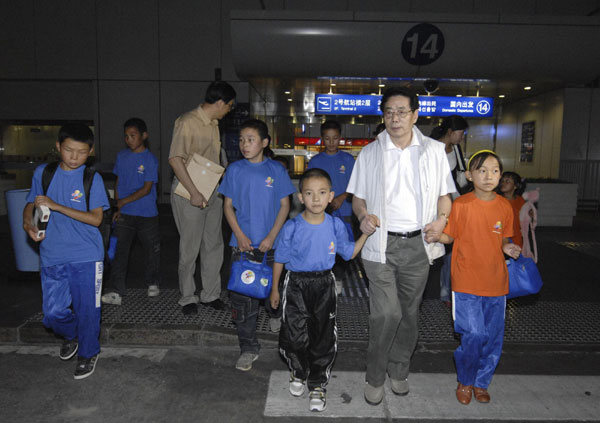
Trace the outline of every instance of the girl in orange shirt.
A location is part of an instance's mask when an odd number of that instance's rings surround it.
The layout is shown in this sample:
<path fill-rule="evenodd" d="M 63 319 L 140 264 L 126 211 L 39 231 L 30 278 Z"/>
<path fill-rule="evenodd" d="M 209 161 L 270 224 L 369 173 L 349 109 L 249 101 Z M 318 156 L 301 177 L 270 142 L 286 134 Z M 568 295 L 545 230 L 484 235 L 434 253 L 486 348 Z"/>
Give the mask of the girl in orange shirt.
<path fill-rule="evenodd" d="M 458 401 L 465 405 L 470 403 L 473 393 L 478 402 L 486 403 L 491 400 L 487 391 L 502 351 L 504 328 L 505 296 L 508 292 L 508 274 L 503 254 L 518 258 L 521 248 L 508 240 L 513 234 L 513 212 L 507 200 L 495 192 L 502 174 L 502 165 L 498 156 L 490 150 L 483 150 L 474 154 L 468 162 L 466 175 L 475 190 L 457 198 L 453 204 L 446 228 L 440 238 L 440 242 L 447 244 L 454 242 L 451 269 L 454 326 L 457 333 L 461 334 L 461 343 L 454 353 L 458 383 L 456 394 Z"/>
<path fill-rule="evenodd" d="M 509 202 L 512 208 L 514 216 L 513 223 L 513 232 L 512 241 L 522 248 L 523 246 L 523 238 L 520 224 L 519 213 L 522 207 L 526 203 L 522 195 L 525 187 L 519 174 L 512 172 L 504 172 L 500 181 L 499 191 Z"/>

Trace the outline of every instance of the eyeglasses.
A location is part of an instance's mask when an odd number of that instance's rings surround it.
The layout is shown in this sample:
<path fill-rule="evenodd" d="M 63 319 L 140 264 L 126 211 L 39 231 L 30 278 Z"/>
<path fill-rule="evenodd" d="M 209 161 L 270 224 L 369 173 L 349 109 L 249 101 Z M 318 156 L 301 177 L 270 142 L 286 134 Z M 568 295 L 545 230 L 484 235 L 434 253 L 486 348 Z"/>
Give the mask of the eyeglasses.
<path fill-rule="evenodd" d="M 408 115 L 414 111 L 410 110 L 400 109 L 395 110 L 391 109 L 385 109 L 384 112 L 384 116 L 387 118 L 393 118 L 393 117 L 396 113 L 400 118 L 404 118 L 408 116 Z"/>

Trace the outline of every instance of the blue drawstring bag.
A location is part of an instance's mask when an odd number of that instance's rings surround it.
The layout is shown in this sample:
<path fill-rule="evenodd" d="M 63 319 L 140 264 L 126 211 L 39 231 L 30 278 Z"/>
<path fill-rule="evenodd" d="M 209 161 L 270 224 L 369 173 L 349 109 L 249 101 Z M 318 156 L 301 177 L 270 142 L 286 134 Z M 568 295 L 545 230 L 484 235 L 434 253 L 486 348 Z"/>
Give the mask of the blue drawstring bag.
<path fill-rule="evenodd" d="M 254 262 L 247 259 L 245 253 L 241 252 L 240 260 L 232 263 L 231 272 L 228 284 L 227 289 L 243 295 L 259 299 L 267 298 L 270 294 L 271 290 L 273 275 L 272 269 L 266 264 L 267 256 L 265 252 L 262 263 Z"/>
<path fill-rule="evenodd" d="M 507 299 L 534 294 L 538 293 L 541 289 L 543 282 L 541 276 L 533 259 L 521 255 L 516 260 L 511 258 L 508 260 L 507 265 L 509 276 L 509 292 L 506 297 Z"/>

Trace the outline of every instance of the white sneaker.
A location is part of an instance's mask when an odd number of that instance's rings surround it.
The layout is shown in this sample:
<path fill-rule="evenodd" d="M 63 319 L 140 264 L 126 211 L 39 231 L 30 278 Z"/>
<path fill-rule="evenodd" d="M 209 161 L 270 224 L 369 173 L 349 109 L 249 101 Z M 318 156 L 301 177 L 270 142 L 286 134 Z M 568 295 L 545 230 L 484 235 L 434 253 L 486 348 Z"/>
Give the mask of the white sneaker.
<path fill-rule="evenodd" d="M 280 331 L 281 323 L 281 318 L 277 317 L 270 317 L 269 320 L 269 330 L 272 332 L 276 333 Z"/>
<path fill-rule="evenodd" d="M 158 285 L 149 285 L 148 289 L 147 294 L 149 297 L 155 297 L 159 295 L 160 291 Z"/>
<path fill-rule="evenodd" d="M 297 397 L 299 397 L 303 395 L 305 391 L 305 381 L 302 380 L 293 376 L 293 374 L 290 374 L 289 390 L 291 395 Z"/>
<path fill-rule="evenodd" d="M 326 408 L 326 394 L 323 388 L 318 387 L 310 392 L 309 397 L 309 410 L 315 412 L 323 412 Z"/>
<path fill-rule="evenodd" d="M 341 280 L 336 279 L 335 281 L 336 293 L 338 296 L 342 294 L 343 288 L 343 281 Z"/>
<path fill-rule="evenodd" d="M 122 297 L 118 293 L 114 292 L 111 292 L 101 296 L 101 299 L 102 303 L 106 304 L 121 305 L 122 301 Z"/>

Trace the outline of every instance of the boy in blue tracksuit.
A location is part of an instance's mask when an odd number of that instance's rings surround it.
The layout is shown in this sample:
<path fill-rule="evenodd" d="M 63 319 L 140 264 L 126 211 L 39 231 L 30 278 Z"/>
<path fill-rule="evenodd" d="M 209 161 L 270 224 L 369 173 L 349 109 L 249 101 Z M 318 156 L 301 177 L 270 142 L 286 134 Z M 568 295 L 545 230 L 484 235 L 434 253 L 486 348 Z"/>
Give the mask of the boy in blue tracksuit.
<path fill-rule="evenodd" d="M 267 264 L 273 266 L 273 248 L 279 232 L 288 216 L 290 205 L 288 196 L 296 191 L 285 169 L 278 163 L 264 156 L 263 151 L 268 145 L 268 128 L 262 120 L 250 119 L 242 124 L 240 131 L 240 149 L 245 159 L 234 162 L 228 167 L 218 191 L 224 195 L 224 214 L 233 232 L 230 244 L 232 248 L 232 262 L 240 259 L 240 253 L 245 252 L 248 259 L 261 262 L 267 253 Z M 232 318 L 236 325 L 241 352 L 236 364 L 238 370 L 247 371 L 252 368 L 252 364 L 258 357 L 260 347 L 256 334 L 256 325 L 259 307 L 259 300 L 231 291 L 230 295 L 232 310 Z M 277 287 L 279 279 L 273 279 L 273 285 Z"/>
<path fill-rule="evenodd" d="M 86 198 L 84 183 L 85 162 L 93 150 L 93 134 L 87 126 L 82 124 L 68 124 L 61 127 L 56 147 L 62 157 L 45 194 L 42 183 L 42 176 L 46 163 L 35 170 L 31 188 L 23 214 L 23 228 L 34 241 L 41 242 L 40 247 L 41 280 L 43 297 L 43 324 L 65 339 L 58 355 L 63 360 L 68 360 L 78 352 L 78 359 L 73 378 L 82 379 L 93 373 L 100 350 L 99 338 L 100 328 L 100 299 L 102 283 L 104 250 L 102 237 L 98 228 L 102 221 L 103 211 L 110 208 L 102 178 L 97 172 L 91 182 L 89 199 Z M 37 229 L 32 220 L 33 209 L 43 205 L 51 210 L 50 218 L 44 236 L 37 238 Z"/>
<path fill-rule="evenodd" d="M 334 197 L 329 174 L 320 168 L 306 170 L 299 181 L 299 199 L 306 208 L 303 212 L 286 223 L 281 231 L 275 253 L 273 277 L 277 281 L 285 265 L 287 270 L 282 296 L 273 284 L 270 299 L 271 306 L 275 308 L 282 307 L 282 323 L 279 340 L 280 351 L 287 361 L 291 372 L 289 390 L 292 396 L 299 397 L 304 394 L 306 384 L 309 390 L 309 410 L 319 412 L 326 409 L 326 388 L 337 349 L 336 310 L 336 294 L 332 269 L 337 253 L 348 261 L 356 256 L 366 241 L 368 235 L 362 234 L 355 243 L 348 238 L 344 223 L 338 218 L 325 213 L 325 209 Z M 375 215 L 368 215 L 369 220 L 378 227 L 379 221 Z"/>
<path fill-rule="evenodd" d="M 130 248 L 137 234 L 144 249 L 145 263 L 145 281 L 148 287 L 148 296 L 154 297 L 159 295 L 160 275 L 160 235 L 156 188 L 158 180 L 158 160 L 147 147 L 148 133 L 146 123 L 140 118 L 130 118 L 124 124 L 125 141 L 127 148 L 118 153 L 113 172 L 117 177 L 115 194 L 118 210 L 114 217 L 115 224 L 114 233 L 117 239 L 116 254 L 111 266 L 109 286 L 102 298 L 102 303 L 120 305 L 126 290 L 126 279 Z"/>
<path fill-rule="evenodd" d="M 346 191 L 355 162 L 354 157 L 350 154 L 339 150 L 339 145 L 341 138 L 341 125 L 336 120 L 327 120 L 321 126 L 321 139 L 325 149 L 320 153 L 313 157 L 308 164 L 308 169 L 315 168 L 319 168 L 324 170 L 330 175 L 334 197 L 327 209 L 333 216 L 339 217 L 345 222 L 347 227 L 352 227 L 352 207 L 349 194 Z M 336 290 L 339 295 L 342 291 L 342 281 L 346 274 L 348 263 L 339 256 L 336 256 L 336 264 L 333 269 L 334 274 L 336 278 Z"/>

